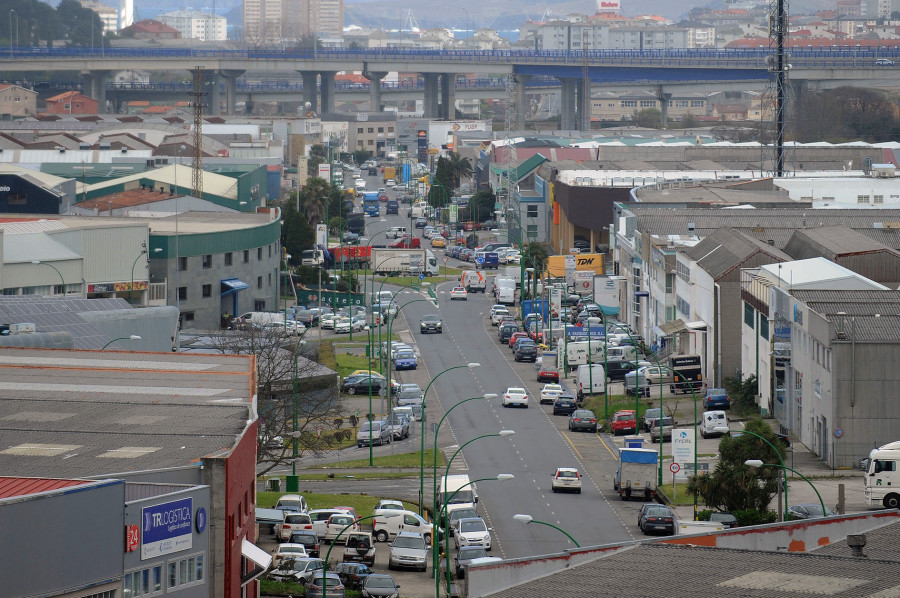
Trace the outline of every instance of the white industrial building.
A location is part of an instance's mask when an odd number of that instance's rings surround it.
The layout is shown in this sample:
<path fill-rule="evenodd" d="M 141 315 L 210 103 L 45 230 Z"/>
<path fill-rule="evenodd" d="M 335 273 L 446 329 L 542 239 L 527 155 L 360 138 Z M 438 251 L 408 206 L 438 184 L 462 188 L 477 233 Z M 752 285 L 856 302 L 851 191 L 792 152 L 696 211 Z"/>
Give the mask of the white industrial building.
<path fill-rule="evenodd" d="M 227 39 L 227 21 L 225 17 L 217 16 L 199 11 L 187 10 L 180 10 L 161 14 L 156 18 L 162 23 L 178 30 L 183 38 L 205 41 L 222 41 Z"/>

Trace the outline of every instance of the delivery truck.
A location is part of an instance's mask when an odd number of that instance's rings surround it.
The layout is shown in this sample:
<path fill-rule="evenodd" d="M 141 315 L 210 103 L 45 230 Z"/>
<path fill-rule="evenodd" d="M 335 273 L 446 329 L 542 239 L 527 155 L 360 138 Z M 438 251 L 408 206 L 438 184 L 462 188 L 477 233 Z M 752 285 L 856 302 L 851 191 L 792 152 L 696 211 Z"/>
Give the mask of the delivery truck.
<path fill-rule="evenodd" d="M 480 292 L 485 294 L 486 288 L 486 278 L 483 272 L 474 270 L 467 270 L 462 273 L 460 280 L 461 283 L 468 293 Z"/>
<path fill-rule="evenodd" d="M 593 341 L 563 342 L 557 343 L 560 348 L 559 355 L 559 360 L 566 360 L 565 364 L 560 362 L 558 365 L 561 370 L 565 369 L 566 364 L 572 370 L 581 365 L 591 363 L 598 364 L 602 364 L 604 360 L 605 343 L 601 340 Z M 556 329 L 554 331 L 554 338 L 558 338 Z M 590 351 L 590 359 L 588 356 Z"/>
<path fill-rule="evenodd" d="M 882 446 L 870 452 L 864 479 L 864 495 L 867 506 L 882 506 L 887 509 L 895 509 L 900 508 L 900 475 L 898 471 L 900 463 L 900 440 Z"/>
<path fill-rule="evenodd" d="M 655 450 L 636 448 L 621 448 L 619 452 L 619 463 L 614 479 L 614 489 L 619 493 L 621 500 L 630 500 L 633 496 L 640 497 L 645 501 L 649 501 L 655 498 L 657 487 L 657 472 L 658 454 Z"/>
<path fill-rule="evenodd" d="M 435 276 L 439 273 L 437 259 L 431 251 L 426 249 L 406 249 L 372 248 L 370 261 L 374 274 L 393 276 L 403 274 L 409 275 L 423 273 L 427 276 Z"/>

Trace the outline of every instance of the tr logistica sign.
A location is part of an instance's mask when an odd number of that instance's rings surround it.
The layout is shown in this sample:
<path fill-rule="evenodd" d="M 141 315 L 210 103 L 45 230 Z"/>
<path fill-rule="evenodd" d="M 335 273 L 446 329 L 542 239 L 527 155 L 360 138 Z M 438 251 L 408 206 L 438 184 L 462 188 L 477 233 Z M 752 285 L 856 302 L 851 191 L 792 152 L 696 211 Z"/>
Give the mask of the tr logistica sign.
<path fill-rule="evenodd" d="M 142 508 L 141 560 L 153 558 L 163 555 L 190 549 L 192 545 L 193 519 L 192 498 L 187 498 L 180 500 Z"/>

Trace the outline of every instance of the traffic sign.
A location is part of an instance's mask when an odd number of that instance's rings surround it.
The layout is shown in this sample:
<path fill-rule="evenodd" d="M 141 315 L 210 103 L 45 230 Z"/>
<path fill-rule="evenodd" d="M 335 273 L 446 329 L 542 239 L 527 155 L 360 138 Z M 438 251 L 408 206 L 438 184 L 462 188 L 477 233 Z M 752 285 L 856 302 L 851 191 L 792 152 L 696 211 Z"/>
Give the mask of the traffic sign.
<path fill-rule="evenodd" d="M 476 258 L 476 263 L 481 264 L 485 263 L 484 262 L 484 258 L 483 257 L 480 257 Z"/>
<path fill-rule="evenodd" d="M 419 280 L 424 280 L 425 278 L 425 274 L 423 273 L 419 275 Z"/>
<path fill-rule="evenodd" d="M 842 437 L 844 432 L 843 432 L 842 428 L 835 428 L 833 434 L 836 438 L 840 438 Z"/>
<path fill-rule="evenodd" d="M 681 469 L 678 463 L 672 463 L 669 468 L 672 473 L 678 473 Z"/>

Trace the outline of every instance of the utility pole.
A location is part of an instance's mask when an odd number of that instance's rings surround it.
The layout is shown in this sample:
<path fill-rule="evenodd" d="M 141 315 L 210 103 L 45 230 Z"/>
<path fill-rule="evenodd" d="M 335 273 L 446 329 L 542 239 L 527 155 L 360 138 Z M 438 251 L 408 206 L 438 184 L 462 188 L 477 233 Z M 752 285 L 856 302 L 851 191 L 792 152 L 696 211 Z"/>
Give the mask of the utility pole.
<path fill-rule="evenodd" d="M 203 91 L 203 72 L 201 66 L 196 66 L 193 71 L 193 88 L 192 93 L 193 99 L 192 103 L 193 115 L 193 148 L 192 171 L 192 195 L 198 199 L 202 199 L 203 193 L 203 179 L 202 175 L 203 171 L 202 159 L 203 155 L 202 146 L 203 135 L 202 134 L 202 122 L 203 96 L 205 95 Z"/>

